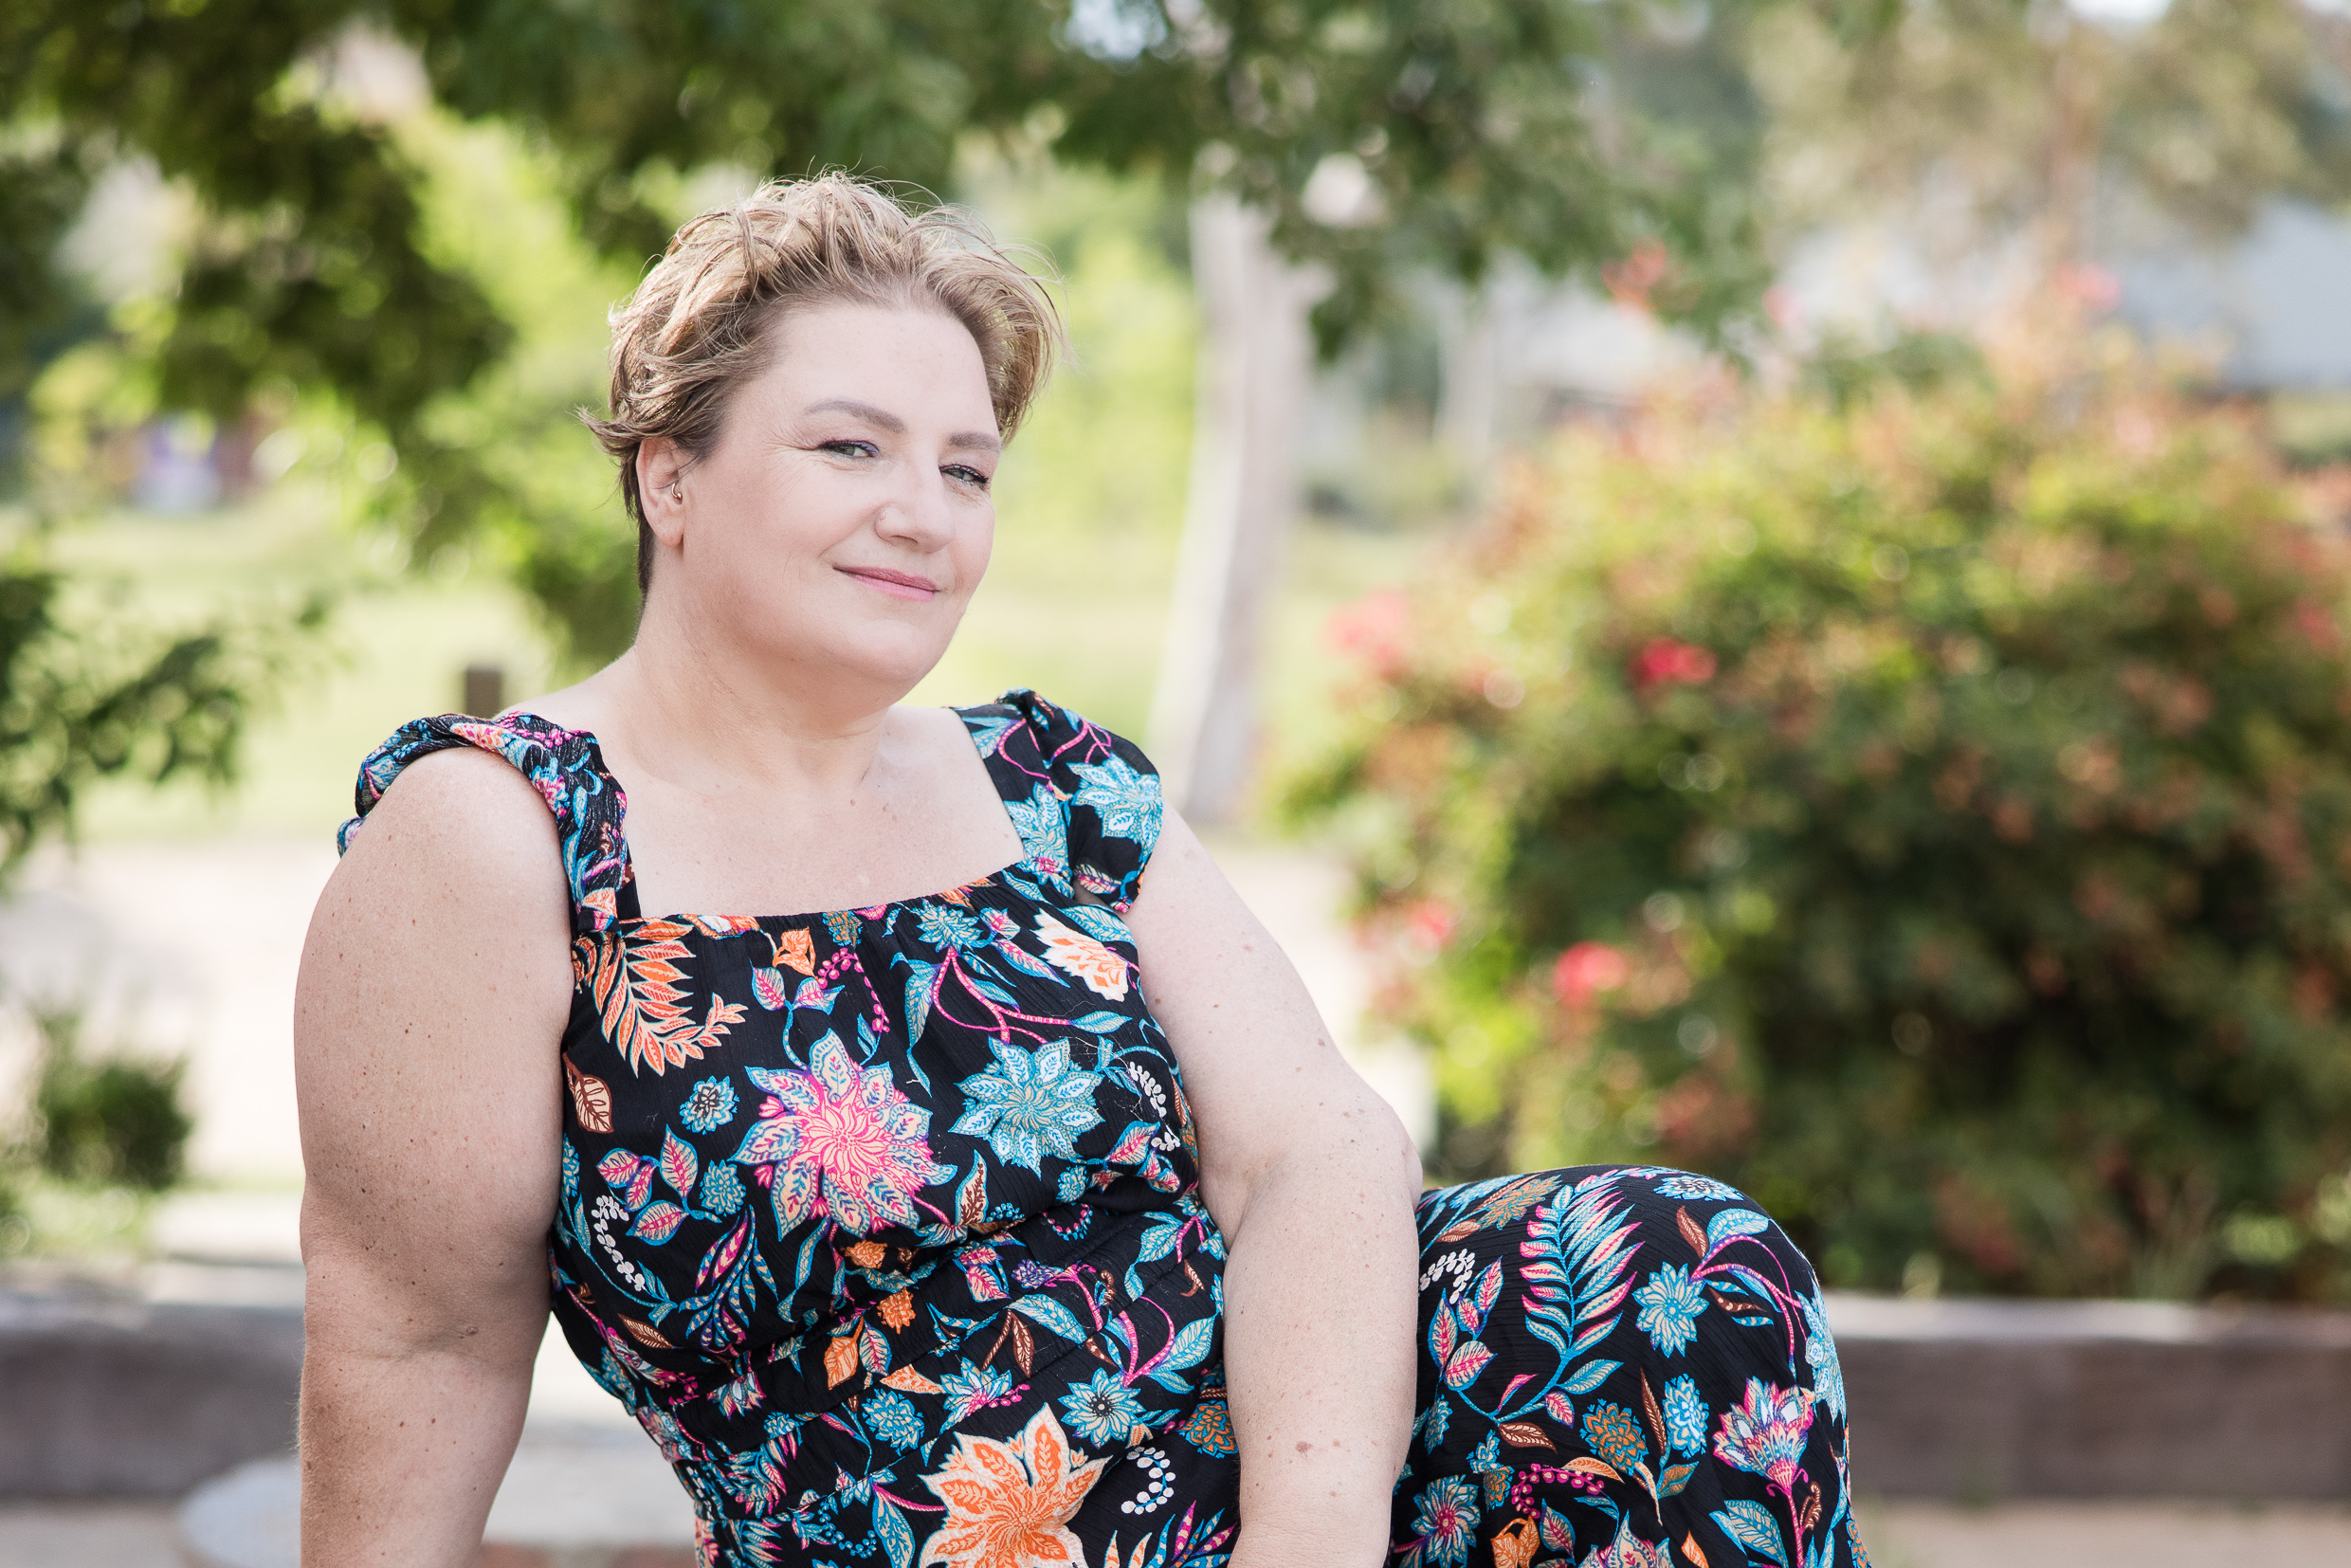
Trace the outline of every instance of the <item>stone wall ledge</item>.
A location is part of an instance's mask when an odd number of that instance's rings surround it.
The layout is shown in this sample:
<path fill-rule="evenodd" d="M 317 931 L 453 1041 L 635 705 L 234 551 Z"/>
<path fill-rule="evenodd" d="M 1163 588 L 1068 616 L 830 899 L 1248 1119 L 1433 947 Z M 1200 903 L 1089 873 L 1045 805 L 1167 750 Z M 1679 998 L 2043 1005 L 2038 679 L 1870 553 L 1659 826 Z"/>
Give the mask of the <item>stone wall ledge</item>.
<path fill-rule="evenodd" d="M 1826 1299 L 1850 1400 L 1851 1457 L 1861 1493 L 1988 1503 L 2014 1499 L 2155 1498 L 2240 1501 L 2351 1499 L 2351 1313 L 2309 1309 L 2118 1302 L 1918 1301 L 1832 1293 Z"/>
<path fill-rule="evenodd" d="M 1832 1293 L 1827 1298 L 1848 1391 L 1856 1489 L 1867 1495 L 1982 1502 L 2077 1498 L 2351 1500 L 2351 1312 L 2118 1302 L 1920 1301 Z M 300 1269 L 162 1264 L 99 1276 L 17 1267 L 0 1275 L 0 1499 L 173 1497 L 245 1462 L 291 1452 L 301 1349 Z"/>
<path fill-rule="evenodd" d="M 172 1497 L 246 1460 L 292 1451 L 302 1346 L 300 1270 L 166 1264 L 97 1275 L 19 1267 L 0 1278 L 0 1499 Z"/>

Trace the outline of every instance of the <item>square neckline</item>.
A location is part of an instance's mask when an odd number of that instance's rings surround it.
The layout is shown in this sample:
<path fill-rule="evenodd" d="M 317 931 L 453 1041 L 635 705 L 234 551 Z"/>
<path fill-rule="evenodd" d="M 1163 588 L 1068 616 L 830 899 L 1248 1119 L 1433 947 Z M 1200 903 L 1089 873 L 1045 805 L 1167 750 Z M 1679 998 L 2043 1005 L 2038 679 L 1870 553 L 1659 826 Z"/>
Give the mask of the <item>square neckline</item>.
<path fill-rule="evenodd" d="M 524 707 L 503 711 L 486 722 L 499 725 L 515 719 L 529 719 L 556 732 L 584 738 L 592 770 L 611 784 L 616 802 L 615 830 L 622 871 L 619 887 L 639 913 L 613 915 L 615 929 L 651 921 L 706 926 L 749 922 L 745 930 L 725 932 L 724 936 L 745 935 L 773 925 L 823 921 L 833 915 L 894 909 L 945 898 L 947 894 L 1001 883 L 1011 875 L 1032 867 L 1036 859 L 999 790 L 995 802 L 1022 844 L 1023 856 L 970 881 L 944 888 L 865 905 L 845 905 L 783 914 L 738 915 L 683 911 L 655 915 L 642 912 L 633 850 L 627 834 L 628 798 L 626 790 L 607 762 L 599 736 L 591 728 L 568 726 Z M 957 717 L 993 788 L 996 773 L 961 706 L 939 704 Z"/>

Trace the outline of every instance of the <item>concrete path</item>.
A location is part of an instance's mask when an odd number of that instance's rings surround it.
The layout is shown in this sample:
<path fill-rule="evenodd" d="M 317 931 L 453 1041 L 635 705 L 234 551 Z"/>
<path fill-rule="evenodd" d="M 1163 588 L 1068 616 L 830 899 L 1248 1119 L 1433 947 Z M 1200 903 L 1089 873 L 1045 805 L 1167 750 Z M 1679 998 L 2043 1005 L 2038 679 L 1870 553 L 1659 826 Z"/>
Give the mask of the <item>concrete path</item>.
<path fill-rule="evenodd" d="M 299 1189 L 301 1166 L 293 1088 L 291 1008 L 301 944 L 312 908 L 337 859 L 328 841 L 232 840 L 96 845 L 73 859 L 54 850 L 37 857 L 0 913 L 0 992 L 50 1006 L 85 1005 L 94 1045 L 124 1041 L 151 1053 L 188 1055 L 187 1097 L 196 1122 L 189 1152 L 191 1173 L 201 1179 L 249 1188 Z M 0 1044 L 0 1084 L 13 1085 L 30 1065 L 30 1043 L 20 1030 Z"/>
<path fill-rule="evenodd" d="M 1862 1509 L 1864 1540 L 1875 1568 L 2222 1568 L 2226 1565 L 2276 1564 L 2305 1568 L 2351 1566 L 2351 1510 L 2305 1505 L 2233 1508 L 2126 1502 L 2021 1504 L 1977 1510 L 1928 1503 L 1882 1504 Z"/>
<path fill-rule="evenodd" d="M 1876 1568 L 2209 1568 L 2244 1563 L 2335 1568 L 2351 1563 L 2351 1515 L 2341 1509 L 2270 1507 L 2236 1510 L 2141 1504 L 2020 1504 L 1975 1511 L 1920 1503 L 1865 1507 L 1865 1539 Z M 172 1508 L 162 1505 L 0 1505 L 0 1568 L 188 1568 Z"/>

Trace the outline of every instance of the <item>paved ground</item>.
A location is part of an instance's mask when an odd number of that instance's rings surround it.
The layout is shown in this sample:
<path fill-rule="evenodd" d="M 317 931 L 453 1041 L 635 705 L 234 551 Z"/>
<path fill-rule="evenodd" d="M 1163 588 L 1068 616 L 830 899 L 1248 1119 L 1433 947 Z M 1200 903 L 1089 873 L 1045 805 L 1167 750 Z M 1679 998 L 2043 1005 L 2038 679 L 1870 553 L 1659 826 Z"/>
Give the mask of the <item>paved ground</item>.
<path fill-rule="evenodd" d="M 177 1551 L 173 1508 L 167 1504 L 0 1504 L 0 1568 L 186 1568 Z"/>
<path fill-rule="evenodd" d="M 2351 1517 L 2344 1510 L 2277 1506 L 2252 1511 L 2131 1504 L 2023 1504 L 1980 1510 L 1906 1504 L 1879 1505 L 1865 1511 L 1866 1536 L 1876 1568 L 2214 1568 L 2243 1563 L 2314 1568 L 2351 1563 Z M 0 1568 L 186 1568 L 171 1509 L 161 1505 L 0 1505 Z"/>
<path fill-rule="evenodd" d="M 330 842 L 233 840 L 100 845 L 71 860 L 53 850 L 37 858 L 0 914 L 0 993 L 91 1010 L 90 1034 L 100 1044 L 121 1039 L 152 1051 L 190 1057 L 187 1093 L 197 1122 L 190 1149 L 191 1170 L 201 1178 L 250 1188 L 299 1189 L 301 1169 L 292 1080 L 291 1003 L 302 939 L 312 907 L 336 860 Z M 0 1040 L 0 1083 L 12 1083 L 29 1062 L 24 1035 Z"/>
<path fill-rule="evenodd" d="M 1910 1503 L 1864 1508 L 1865 1541 L 1876 1568 L 2209 1568 L 2253 1563 L 2307 1568 L 2351 1565 L 2351 1511 L 2339 1507 L 2272 1505 L 2251 1509 L 2128 1502 L 2111 1503 L 2021 1504 L 1983 1509 Z"/>

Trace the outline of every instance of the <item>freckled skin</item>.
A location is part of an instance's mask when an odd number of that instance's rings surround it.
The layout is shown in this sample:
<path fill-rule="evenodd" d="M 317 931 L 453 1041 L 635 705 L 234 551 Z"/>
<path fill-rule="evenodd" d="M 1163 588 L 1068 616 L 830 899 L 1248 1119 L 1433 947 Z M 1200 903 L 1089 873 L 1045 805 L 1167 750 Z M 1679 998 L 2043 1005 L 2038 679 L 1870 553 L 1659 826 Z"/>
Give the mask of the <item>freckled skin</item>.
<path fill-rule="evenodd" d="M 1154 981 L 1154 1008 L 1176 1048 L 1200 1126 L 1204 1195 L 1228 1239 L 1226 1361 L 1232 1418 L 1242 1455 L 1240 1534 L 1231 1568 L 1286 1568 L 1306 1563 L 1375 1568 L 1387 1559 L 1389 1504 L 1412 1422 L 1418 1245 L 1412 1215 L 1421 1186 L 1418 1159 L 1392 1111 L 1347 1067 L 1286 959 L 1225 882 L 1187 827 L 1172 815 L 1129 921 Z M 1334 1225 L 1334 1194 L 1361 1194 L 1357 1210 Z M 1268 1081 L 1291 1085 L 1268 1095 Z"/>

